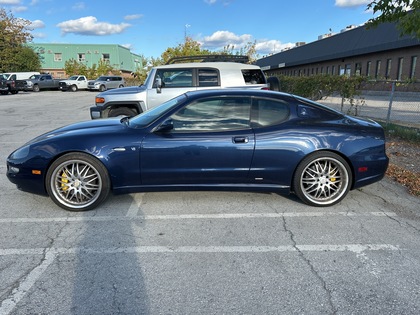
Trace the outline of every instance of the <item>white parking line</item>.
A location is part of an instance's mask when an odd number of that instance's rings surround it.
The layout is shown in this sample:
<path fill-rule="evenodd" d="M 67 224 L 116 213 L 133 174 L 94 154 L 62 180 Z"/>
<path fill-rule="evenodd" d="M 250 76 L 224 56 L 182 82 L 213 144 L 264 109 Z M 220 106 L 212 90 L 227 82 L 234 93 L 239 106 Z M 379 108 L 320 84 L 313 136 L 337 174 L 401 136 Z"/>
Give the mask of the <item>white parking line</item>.
<path fill-rule="evenodd" d="M 20 282 L 19 286 L 13 290 L 11 295 L 8 299 L 3 300 L 0 306 L 0 315 L 5 315 L 10 313 L 41 276 L 52 262 L 55 260 L 56 254 L 52 251 L 47 250 L 44 258 L 40 265 L 36 267 L 24 278 L 22 282 Z M 42 254 L 44 251 L 42 249 Z"/>
<path fill-rule="evenodd" d="M 341 212 L 312 212 L 290 213 L 231 213 L 209 214 L 192 214 L 170 215 L 144 215 L 138 216 L 136 215 L 139 210 L 139 206 L 131 206 L 130 208 L 125 216 L 96 216 L 88 217 L 84 216 L 66 217 L 44 218 L 4 218 L 0 219 L 0 223 L 38 223 L 61 222 L 91 222 L 112 221 L 153 220 L 169 220 L 192 219 L 245 219 L 272 218 L 295 217 L 314 217 L 333 216 L 356 217 L 364 217 L 368 216 L 381 217 L 393 217 L 397 216 L 394 212 L 369 212 L 363 213 Z M 141 205 L 141 197 L 139 197 L 139 201 Z"/>

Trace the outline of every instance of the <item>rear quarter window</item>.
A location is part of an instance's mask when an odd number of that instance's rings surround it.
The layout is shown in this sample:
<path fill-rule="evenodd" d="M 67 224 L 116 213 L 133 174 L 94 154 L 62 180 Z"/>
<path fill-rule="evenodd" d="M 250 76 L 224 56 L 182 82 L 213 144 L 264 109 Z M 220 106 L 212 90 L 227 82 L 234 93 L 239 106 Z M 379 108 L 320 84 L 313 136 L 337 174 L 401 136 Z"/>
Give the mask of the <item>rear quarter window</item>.
<path fill-rule="evenodd" d="M 264 76 L 263 72 L 259 69 L 241 69 L 244 80 L 246 84 L 265 84 L 266 82 L 265 76 Z"/>
<path fill-rule="evenodd" d="M 282 100 L 260 99 L 254 99 L 253 103 L 252 112 L 252 127 L 257 128 L 266 127 L 280 124 L 288 119 L 290 112 L 290 106 L 287 102 Z"/>

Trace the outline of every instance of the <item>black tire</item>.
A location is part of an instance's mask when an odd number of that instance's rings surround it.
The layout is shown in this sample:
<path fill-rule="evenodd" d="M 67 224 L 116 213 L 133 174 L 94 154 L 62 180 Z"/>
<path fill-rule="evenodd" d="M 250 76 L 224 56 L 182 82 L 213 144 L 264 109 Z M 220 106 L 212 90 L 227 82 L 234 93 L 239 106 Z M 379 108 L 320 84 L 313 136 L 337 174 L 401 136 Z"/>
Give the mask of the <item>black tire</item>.
<path fill-rule="evenodd" d="M 95 208 L 106 199 L 110 191 L 110 181 L 107 170 L 103 164 L 94 157 L 84 153 L 69 153 L 62 156 L 52 163 L 46 174 L 46 189 L 50 197 L 57 205 L 66 210 L 73 211 L 87 211 Z"/>
<path fill-rule="evenodd" d="M 296 195 L 304 202 L 309 205 L 321 207 L 326 206 L 331 206 L 340 202 L 348 193 L 352 184 L 352 172 L 347 162 L 340 156 L 334 153 L 326 151 L 321 151 L 312 154 L 303 159 L 296 169 L 293 181 L 293 188 Z"/>
<path fill-rule="evenodd" d="M 269 89 L 275 91 L 280 91 L 280 82 L 278 77 L 269 77 L 267 80 L 268 85 L 269 83 Z"/>
<path fill-rule="evenodd" d="M 78 91 L 78 87 L 76 85 L 72 85 L 70 88 L 71 91 L 74 92 Z"/>
<path fill-rule="evenodd" d="M 106 87 L 103 85 L 102 84 L 99 88 L 99 91 L 102 92 L 106 90 Z"/>
<path fill-rule="evenodd" d="M 122 84 L 117 87 L 119 88 L 123 88 L 125 86 L 123 85 Z"/>
<path fill-rule="evenodd" d="M 3 95 L 7 95 L 8 93 L 8 91 L 2 91 L 1 94 Z"/>
<path fill-rule="evenodd" d="M 11 94 L 16 95 L 14 94 L 18 94 L 18 90 L 13 90 L 12 89 Z"/>
<path fill-rule="evenodd" d="M 137 115 L 137 113 L 133 110 L 129 108 L 125 107 L 118 107 L 120 108 L 116 108 L 110 111 L 108 117 L 112 117 L 125 116 L 132 117 Z"/>
<path fill-rule="evenodd" d="M 38 85 L 34 85 L 33 88 L 33 92 L 39 92 L 40 90 L 39 86 Z"/>

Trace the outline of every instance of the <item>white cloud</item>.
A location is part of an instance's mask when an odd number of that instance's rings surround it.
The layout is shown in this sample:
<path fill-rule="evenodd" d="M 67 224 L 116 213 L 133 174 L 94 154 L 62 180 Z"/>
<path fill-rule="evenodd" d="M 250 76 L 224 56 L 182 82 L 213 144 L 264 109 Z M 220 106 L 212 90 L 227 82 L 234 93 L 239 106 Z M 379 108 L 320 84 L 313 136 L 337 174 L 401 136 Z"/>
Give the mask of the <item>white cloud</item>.
<path fill-rule="evenodd" d="M 77 11 L 82 10 L 86 9 L 84 8 L 86 7 L 84 2 L 79 2 L 75 3 L 72 7 L 72 9 Z"/>
<path fill-rule="evenodd" d="M 33 33 L 32 32 L 32 36 L 35 38 L 46 38 L 47 36 L 45 33 L 37 32 Z"/>
<path fill-rule="evenodd" d="M 203 47 L 208 48 L 222 48 L 228 45 L 235 46 L 235 49 L 242 47 L 252 40 L 252 36 L 248 34 L 241 35 L 237 35 L 229 31 L 217 31 L 209 36 L 203 37 L 205 38 L 201 40 Z"/>
<path fill-rule="evenodd" d="M 366 5 L 373 1 L 369 0 L 336 0 L 335 2 L 335 6 L 342 7 L 352 7 Z"/>
<path fill-rule="evenodd" d="M 127 23 L 112 24 L 105 22 L 98 22 L 96 17 L 90 16 L 86 16 L 88 17 L 83 17 L 76 20 L 69 20 L 60 23 L 56 26 L 60 28 L 63 35 L 70 33 L 84 35 L 102 36 L 122 33 L 125 29 L 131 25 Z"/>
<path fill-rule="evenodd" d="M 295 46 L 295 44 L 293 43 L 288 43 L 284 44 L 277 40 L 261 40 L 256 42 L 256 50 L 258 54 L 266 55 L 269 54 L 281 52 L 283 49 L 287 48 L 291 48 Z"/>
<path fill-rule="evenodd" d="M 204 0 L 204 2 L 211 5 L 216 3 L 218 1 L 216 0 Z"/>
<path fill-rule="evenodd" d="M 25 6 L 15 6 L 11 8 L 11 11 L 14 13 L 18 13 L 22 12 L 27 11 L 28 8 Z"/>
<path fill-rule="evenodd" d="M 131 14 L 133 15 L 128 15 L 124 17 L 124 20 L 134 20 L 142 18 L 144 16 L 141 14 Z"/>
<path fill-rule="evenodd" d="M 0 0 L 0 5 L 19 5 L 21 2 L 21 0 Z"/>
<path fill-rule="evenodd" d="M 31 21 L 31 24 L 29 26 L 30 29 L 36 29 L 43 28 L 45 27 L 45 23 L 43 21 L 39 20 L 38 20 Z"/>

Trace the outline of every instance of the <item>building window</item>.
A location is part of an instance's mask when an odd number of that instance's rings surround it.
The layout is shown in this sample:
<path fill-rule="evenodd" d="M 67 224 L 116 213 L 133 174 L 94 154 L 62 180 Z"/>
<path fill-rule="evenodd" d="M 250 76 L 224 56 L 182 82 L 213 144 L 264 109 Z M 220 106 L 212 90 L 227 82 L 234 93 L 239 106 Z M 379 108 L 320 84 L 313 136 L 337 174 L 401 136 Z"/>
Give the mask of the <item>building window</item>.
<path fill-rule="evenodd" d="M 361 69 L 362 71 L 361 67 L 362 69 L 361 63 L 355 63 L 355 74 L 356 76 L 360 76 L 361 74 Z"/>
<path fill-rule="evenodd" d="M 375 79 L 378 79 L 380 75 L 381 61 L 382 60 L 377 60 L 376 64 Z"/>
<path fill-rule="evenodd" d="M 109 62 L 110 60 L 110 54 L 107 53 L 103 53 L 102 56 L 103 61 Z"/>
<path fill-rule="evenodd" d="M 62 60 L 62 53 L 54 53 L 54 61 L 61 62 Z"/>
<path fill-rule="evenodd" d="M 411 59 L 410 77 L 410 79 L 414 79 L 415 77 L 417 58 L 417 56 L 412 56 Z"/>
<path fill-rule="evenodd" d="M 329 73 L 329 69 L 330 69 L 328 65 L 326 68 L 326 72 L 327 76 Z"/>
<path fill-rule="evenodd" d="M 403 58 L 399 58 L 398 61 L 398 71 L 397 80 L 401 81 L 402 79 L 403 63 Z"/>
<path fill-rule="evenodd" d="M 366 76 L 369 77 L 370 77 L 371 71 L 371 61 L 369 61 L 367 62 L 366 71 Z"/>
<path fill-rule="evenodd" d="M 85 54 L 83 53 L 78 53 L 78 60 L 79 62 L 83 62 L 87 59 L 85 59 Z"/>
<path fill-rule="evenodd" d="M 333 65 L 331 69 L 331 74 L 334 75 L 335 75 L 335 66 Z"/>
<path fill-rule="evenodd" d="M 385 78 L 388 79 L 392 78 L 391 77 L 391 73 L 392 59 L 387 59 L 386 70 Z"/>

